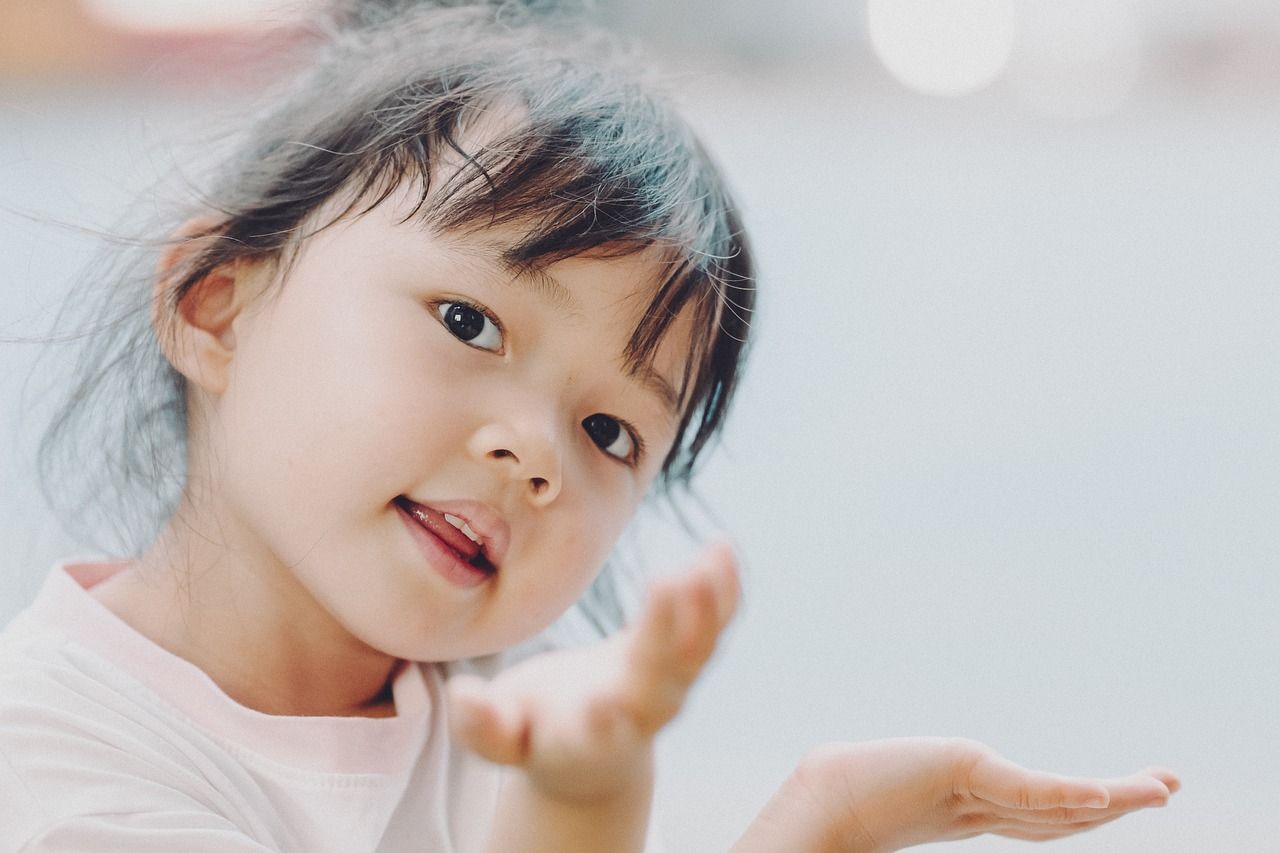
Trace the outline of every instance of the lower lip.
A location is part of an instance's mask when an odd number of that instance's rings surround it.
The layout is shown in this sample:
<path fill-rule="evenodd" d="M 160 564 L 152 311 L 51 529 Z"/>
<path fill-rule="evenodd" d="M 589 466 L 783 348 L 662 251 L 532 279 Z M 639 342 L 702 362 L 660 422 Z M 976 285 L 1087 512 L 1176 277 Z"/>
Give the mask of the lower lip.
<path fill-rule="evenodd" d="M 475 588 L 490 579 L 491 575 L 462 560 L 456 552 L 439 538 L 428 530 L 400 505 L 396 504 L 396 509 L 408 528 L 409 532 L 428 563 L 438 574 L 453 585 L 464 588 Z"/>

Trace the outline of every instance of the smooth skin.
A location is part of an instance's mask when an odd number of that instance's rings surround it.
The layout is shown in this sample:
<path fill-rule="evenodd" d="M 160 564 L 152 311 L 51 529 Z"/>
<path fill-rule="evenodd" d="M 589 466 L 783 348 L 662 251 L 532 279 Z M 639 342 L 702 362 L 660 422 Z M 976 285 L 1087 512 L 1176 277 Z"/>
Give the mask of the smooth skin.
<path fill-rule="evenodd" d="M 452 679 L 450 700 L 456 738 L 487 759 L 521 768 L 513 783 L 507 784 L 498 810 L 499 820 L 488 846 L 489 851 L 642 850 L 652 787 L 653 737 L 673 719 L 737 607 L 739 589 L 732 550 L 722 544 L 710 548 L 686 575 L 658 583 L 652 590 L 641 616 L 633 625 L 596 646 L 540 655 L 511 668 L 487 683 L 473 677 Z M 530 827 L 540 828 L 536 841 L 530 837 Z"/>
<path fill-rule="evenodd" d="M 733 849 L 733 853 L 798 850 L 826 853 L 883 853 L 925 843 L 968 838 L 986 833 L 1037 842 L 1087 831 L 1138 809 L 1164 806 L 1181 783 L 1171 771 L 1156 767 L 1116 779 L 1069 777 L 1025 769 L 978 742 L 959 738 L 901 738 L 858 743 L 831 743 L 812 752 L 791 775 Z"/>
<path fill-rule="evenodd" d="M 652 783 L 652 736 L 675 715 L 736 609 L 740 593 L 732 550 L 718 544 L 707 550 L 690 572 L 656 585 L 639 620 L 620 634 L 592 648 L 546 654 L 531 659 L 486 683 L 474 678 L 455 679 L 450 699 L 457 739 L 486 758 L 522 770 L 506 793 L 489 851 L 641 851 Z M 1025 769 L 978 742 L 956 738 L 901 738 L 858 743 L 833 743 L 817 748 L 802 761 L 733 848 L 732 853 L 874 853 L 989 833 L 1027 840 L 1048 840 L 1086 831 L 1142 808 L 1163 806 L 1181 784 L 1174 772 L 1158 767 L 1115 779 L 1070 777 Z M 530 837 L 530 825 L 545 829 L 536 840 Z"/>

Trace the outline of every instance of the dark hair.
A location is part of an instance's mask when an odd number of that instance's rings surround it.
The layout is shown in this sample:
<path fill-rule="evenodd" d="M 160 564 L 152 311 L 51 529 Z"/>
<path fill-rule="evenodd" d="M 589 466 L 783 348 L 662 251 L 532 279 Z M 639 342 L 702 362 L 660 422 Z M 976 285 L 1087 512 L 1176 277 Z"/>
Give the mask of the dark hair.
<path fill-rule="evenodd" d="M 682 397 L 677 441 L 662 465 L 661 486 L 688 482 L 700 455 L 723 424 L 740 369 L 754 302 L 754 270 L 739 216 L 716 168 L 687 125 L 646 85 L 636 63 L 609 38 L 571 19 L 508 3 L 440 4 L 386 3 L 350 7 L 360 13 L 329 19 L 313 65 L 265 110 L 192 216 L 210 216 L 207 229 L 181 238 L 190 242 L 183 265 L 166 281 L 165 306 L 171 315 L 187 292 L 217 267 L 242 259 L 288 264 L 302 240 L 345 216 L 365 214 L 410 179 L 422 189 L 414 216 L 437 230 L 469 231 L 509 225 L 521 237 L 505 251 L 507 263 L 530 271 L 578 254 L 613 257 L 654 250 L 670 264 L 625 353 L 635 367 L 648 362 L 679 314 L 693 316 L 692 354 L 680 385 Z M 115 412 L 103 470 L 88 494 L 97 499 L 116 490 L 113 510 L 142 501 L 152 525 L 175 507 L 185 478 L 186 413 L 183 378 L 164 360 L 150 322 L 151 285 L 139 274 L 127 333 L 99 345 L 82 360 L 76 389 L 45 435 L 41 463 L 47 490 L 70 442 L 91 420 L 86 412 Z M 469 133 L 485 115 L 504 117 L 484 134 Z M 461 166 L 451 173 L 439 168 L 448 157 Z"/>

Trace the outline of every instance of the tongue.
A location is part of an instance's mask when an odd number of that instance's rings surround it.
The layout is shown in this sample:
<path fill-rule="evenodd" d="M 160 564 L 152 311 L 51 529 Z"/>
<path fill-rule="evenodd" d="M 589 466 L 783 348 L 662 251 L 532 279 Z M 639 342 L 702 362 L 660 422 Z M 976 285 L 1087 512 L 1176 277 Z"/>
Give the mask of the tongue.
<path fill-rule="evenodd" d="M 472 540 L 461 531 L 445 520 L 443 514 L 433 509 L 406 500 L 405 506 L 418 522 L 460 554 L 463 560 L 471 561 L 481 552 L 481 546 Z"/>

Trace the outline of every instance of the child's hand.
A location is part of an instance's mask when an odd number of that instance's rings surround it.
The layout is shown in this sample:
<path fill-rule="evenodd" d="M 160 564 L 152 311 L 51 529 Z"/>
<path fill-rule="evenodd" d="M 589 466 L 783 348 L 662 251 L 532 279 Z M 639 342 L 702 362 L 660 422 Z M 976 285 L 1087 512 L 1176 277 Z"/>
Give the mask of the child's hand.
<path fill-rule="evenodd" d="M 978 742 L 961 739 L 906 738 L 825 746 L 811 754 L 791 776 L 734 849 L 736 853 L 795 850 L 811 853 L 880 853 L 924 843 L 965 838 L 988 833 L 1029 840 L 1047 840 L 1085 831 L 1141 808 L 1164 805 L 1181 784 L 1173 772 L 1155 767 L 1116 780 L 1069 777 L 1023 769 Z"/>
<path fill-rule="evenodd" d="M 590 802 L 641 788 L 646 809 L 651 781 L 652 737 L 675 716 L 735 610 L 740 595 L 733 552 L 727 545 L 716 545 L 706 551 L 688 573 L 655 583 L 639 621 L 596 646 L 537 655 L 507 670 L 488 682 L 473 676 L 457 676 L 450 681 L 450 711 L 455 737 L 488 760 L 522 768 L 530 782 L 544 794 L 563 801 Z"/>

